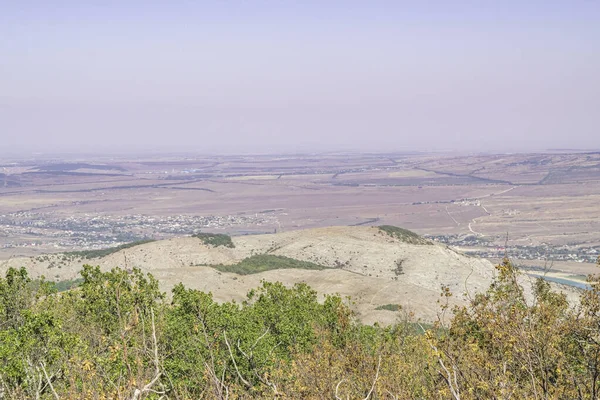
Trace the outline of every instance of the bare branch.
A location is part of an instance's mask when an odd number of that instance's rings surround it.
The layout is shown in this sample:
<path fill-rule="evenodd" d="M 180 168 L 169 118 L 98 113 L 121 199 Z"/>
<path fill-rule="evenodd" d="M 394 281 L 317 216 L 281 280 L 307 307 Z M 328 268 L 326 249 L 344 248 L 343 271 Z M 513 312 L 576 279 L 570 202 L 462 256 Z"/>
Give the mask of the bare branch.
<path fill-rule="evenodd" d="M 338 393 L 340 385 L 345 381 L 347 380 L 345 379 L 341 379 L 336 386 L 335 391 L 335 396 L 336 400 L 344 400 L 338 396 Z"/>
<path fill-rule="evenodd" d="M 373 392 L 375 388 L 376 383 L 378 379 L 380 370 L 381 362 L 381 355 L 379 355 L 378 364 L 375 377 L 372 384 L 371 388 L 364 400 L 368 400 Z"/>
<path fill-rule="evenodd" d="M 240 345 L 240 339 L 238 339 L 236 346 L 238 350 L 239 350 L 246 359 L 250 360 L 251 356 L 250 356 L 243 351 Z"/>
<path fill-rule="evenodd" d="M 270 387 L 273 392 L 274 397 L 278 397 L 280 394 L 275 383 L 270 382 L 266 374 L 262 377 L 257 373 L 255 371 L 255 374 L 260 381 L 266 385 Z"/>
<path fill-rule="evenodd" d="M 40 398 L 41 391 L 43 390 L 42 385 L 42 378 L 41 374 L 39 374 L 38 385 L 36 392 L 36 400 L 39 400 Z"/>
<path fill-rule="evenodd" d="M 438 362 L 444 371 L 446 375 L 441 374 L 448 386 L 454 399 L 456 400 L 460 400 L 460 392 L 458 387 L 456 370 L 453 366 L 453 374 L 448 370 L 443 361 L 441 356 L 437 355 Z M 429 343 L 432 350 L 437 354 L 439 354 L 439 351 L 436 346 L 431 343 Z"/>
<path fill-rule="evenodd" d="M 257 346 L 261 339 L 262 340 L 269 332 L 269 327 L 267 327 L 267 328 L 263 334 L 258 338 L 257 339 L 251 348 L 251 351 Z"/>
<path fill-rule="evenodd" d="M 263 334 L 259 337 L 257 339 L 254 344 L 250 347 L 249 355 L 245 352 L 243 350 L 240 345 L 240 341 L 238 338 L 237 346 L 238 350 L 243 354 L 246 359 L 250 360 L 253 356 L 253 351 L 254 349 L 263 338 L 267 335 L 269 331 L 269 327 L 267 327 L 267 328 Z"/>
<path fill-rule="evenodd" d="M 252 387 L 252 385 L 245 379 L 244 379 L 239 370 L 231 349 L 231 347 L 227 338 L 225 330 L 223 333 L 226 345 L 229 351 L 230 356 L 237 374 L 240 379 L 248 388 Z"/>
<path fill-rule="evenodd" d="M 40 362 L 40 366 L 43 372 L 47 382 L 56 400 L 58 400 L 60 399 L 51 382 L 51 380 L 46 370 L 43 362 Z"/>
<path fill-rule="evenodd" d="M 138 400 L 142 394 L 150 391 L 159 394 L 164 394 L 164 391 L 157 391 L 152 389 L 153 385 L 159 380 L 163 373 L 160 370 L 160 365 L 158 353 L 158 347 L 156 335 L 156 329 L 155 324 L 154 313 L 152 308 L 150 308 L 151 314 L 152 333 L 153 345 L 155 371 L 155 375 L 153 379 L 141 389 L 136 388 L 131 399 L 132 400 Z"/>
<path fill-rule="evenodd" d="M 229 391 L 228 387 L 224 383 L 224 377 L 225 367 L 223 371 L 223 376 L 220 381 L 216 375 L 214 370 L 205 362 L 205 368 L 207 369 L 211 379 L 214 383 L 215 390 L 217 398 L 221 400 L 227 400 L 229 397 Z M 224 389 L 225 393 L 222 393 Z"/>
<path fill-rule="evenodd" d="M 388 390 L 386 390 L 386 391 L 392 399 L 397 400 L 398 400 L 398 397 L 393 394 L 393 393 Z"/>
<path fill-rule="evenodd" d="M 155 369 L 157 376 L 160 372 L 158 352 L 158 348 L 156 334 L 155 323 L 155 319 L 154 314 L 152 306 L 150 309 L 151 313 L 152 334 L 154 353 L 154 357 Z"/>

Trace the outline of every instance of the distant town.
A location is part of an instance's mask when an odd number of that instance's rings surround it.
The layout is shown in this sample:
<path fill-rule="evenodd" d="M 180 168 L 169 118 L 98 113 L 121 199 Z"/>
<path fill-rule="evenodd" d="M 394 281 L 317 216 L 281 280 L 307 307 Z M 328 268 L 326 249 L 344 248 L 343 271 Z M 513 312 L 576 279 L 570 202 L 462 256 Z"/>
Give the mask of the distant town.
<path fill-rule="evenodd" d="M 275 214 L 267 212 L 259 214 L 214 216 L 177 215 L 173 216 L 126 215 L 122 216 L 114 215 L 81 214 L 67 217 L 59 217 L 48 213 L 26 212 L 19 212 L 0 215 L 0 239 L 4 239 L 1 248 L 29 248 L 42 247 L 58 249 L 76 249 L 81 250 L 105 248 L 143 239 L 165 239 L 170 237 L 187 235 L 199 232 L 203 230 L 231 232 L 235 234 L 256 233 L 272 233 L 278 225 L 278 220 Z"/>
<path fill-rule="evenodd" d="M 503 258 L 506 254 L 510 259 L 521 260 L 538 260 L 583 262 L 594 263 L 600 255 L 600 246 L 592 247 L 569 245 L 560 245 L 562 246 L 551 245 L 525 246 L 521 245 L 499 246 L 477 235 L 427 235 L 427 237 L 435 241 L 459 248 L 466 253 L 484 258 L 493 259 Z"/>
<path fill-rule="evenodd" d="M 261 213 L 215 216 L 178 215 L 170 216 L 153 216 L 137 214 L 120 216 L 116 215 L 81 214 L 65 217 L 50 213 L 28 212 L 19 212 L 0 215 L 0 249 L 25 249 L 45 251 L 88 250 L 105 248 L 145 239 L 166 239 L 171 237 L 188 235 L 202 231 L 225 232 L 235 235 L 267 233 L 275 232 L 279 226 L 278 210 L 267 210 Z M 600 246 L 590 247 L 571 245 L 560 246 L 545 244 L 534 246 L 515 245 L 499 246 L 488 238 L 473 234 L 453 235 L 425 235 L 430 239 L 459 249 L 465 253 L 488 259 L 499 259 L 506 255 L 515 260 L 545 260 L 595 263 L 600 253 Z"/>

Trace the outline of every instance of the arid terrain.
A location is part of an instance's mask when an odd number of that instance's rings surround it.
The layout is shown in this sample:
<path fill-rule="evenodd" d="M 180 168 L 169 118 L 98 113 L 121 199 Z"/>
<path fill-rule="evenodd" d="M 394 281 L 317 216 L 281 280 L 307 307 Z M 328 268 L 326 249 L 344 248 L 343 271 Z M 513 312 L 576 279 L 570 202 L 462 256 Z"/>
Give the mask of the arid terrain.
<path fill-rule="evenodd" d="M 177 155 L 110 157 L 54 157 L 4 158 L 1 163 L 0 186 L 0 257 L 4 266 L 21 264 L 56 281 L 76 278 L 83 262 L 98 263 L 105 267 L 138 266 L 157 275 L 167 290 L 181 280 L 191 287 L 213 291 L 219 299 L 240 299 L 263 279 L 287 282 L 307 281 L 321 293 L 338 292 L 357 300 L 359 314 L 367 321 L 388 321 L 398 315 L 374 308 L 381 304 L 398 303 L 430 320 L 439 309 L 436 303 L 442 283 L 457 293 L 464 293 L 466 273 L 469 277 L 469 290 L 480 290 L 490 282 L 491 262 L 467 258 L 462 253 L 496 262 L 506 255 L 531 276 L 544 275 L 553 281 L 582 287 L 586 275 L 597 270 L 594 263 L 600 252 L 600 153 L 572 153 L 550 152 L 543 154 L 452 155 L 436 154 L 348 154 L 210 157 Z M 337 268 L 323 271 L 295 270 L 269 271 L 242 277 L 219 271 L 204 265 L 235 262 L 251 254 L 276 253 Z M 418 246 L 416 251 L 402 250 L 384 241 L 372 242 L 369 227 L 387 224 L 406 228 L 439 243 L 440 247 Z M 48 260 L 39 257 L 44 254 L 107 248 L 144 239 L 165 240 L 128 249 L 101 259 L 64 261 L 59 254 Z M 226 233 L 234 237 L 236 249 L 201 250 L 189 235 L 200 232 Z M 394 262 L 406 258 L 404 275 L 389 275 Z M 344 231 L 342 227 L 364 226 L 364 230 Z M 322 230 L 300 230 L 325 227 L 339 227 Z M 475 276 L 470 272 L 473 265 L 478 265 Z"/>
<path fill-rule="evenodd" d="M 451 304 L 460 304 L 476 293 L 486 290 L 495 272 L 493 264 L 485 259 L 467 256 L 447 246 L 425 240 L 412 243 L 389 235 L 378 227 L 356 227 L 328 227 L 273 234 L 239 236 L 233 238 L 232 248 L 223 246 L 213 247 L 194 237 L 177 238 L 142 244 L 101 257 L 90 258 L 70 253 L 28 258 L 16 258 L 0 263 L 0 272 L 11 266 L 16 267 L 25 266 L 33 277 L 44 275 L 53 281 L 75 280 L 84 264 L 99 265 L 104 271 L 119 266 L 130 269 L 136 267 L 153 274 L 161 284 L 161 289 L 167 291 L 180 282 L 189 287 L 212 293 L 218 301 L 244 300 L 247 292 L 259 286 L 262 280 L 282 282 L 289 285 L 300 282 L 306 282 L 320 294 L 340 294 L 351 298 L 352 307 L 363 322 L 390 324 L 410 313 L 425 321 L 435 321 L 440 313 L 439 301 L 443 285 L 455 294 L 450 300 Z M 222 266 L 231 266 L 254 255 L 267 255 L 309 262 L 324 267 L 318 271 L 302 268 L 286 269 L 274 269 L 252 274 L 219 271 Z M 561 285 L 560 289 L 575 299 L 576 291 Z M 395 312 L 384 308 L 394 305 L 402 305 L 402 310 Z M 523 275 L 525 287 L 529 287 L 530 279 Z"/>
<path fill-rule="evenodd" d="M 390 224 L 403 227 L 486 257 L 497 257 L 505 252 L 506 243 L 512 256 L 518 259 L 593 262 L 600 248 L 600 153 L 549 153 L 545 154 L 460 155 L 428 154 L 341 154 L 278 156 L 233 156 L 209 157 L 180 155 L 109 157 L 55 157 L 3 158 L 0 163 L 0 258 L 77 249 L 106 247 L 144 238 L 162 239 L 201 231 L 226 232 L 233 235 L 287 231 L 313 227 Z"/>

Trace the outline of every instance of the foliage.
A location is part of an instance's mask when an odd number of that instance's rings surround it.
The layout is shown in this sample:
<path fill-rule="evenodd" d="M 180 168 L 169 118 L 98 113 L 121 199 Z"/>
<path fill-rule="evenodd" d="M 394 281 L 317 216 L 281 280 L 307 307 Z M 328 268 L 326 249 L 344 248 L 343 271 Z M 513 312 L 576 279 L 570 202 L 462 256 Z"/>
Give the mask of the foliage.
<path fill-rule="evenodd" d="M 279 283 L 262 282 L 261 286 L 249 292 L 244 302 L 216 302 L 210 294 L 176 285 L 168 302 L 154 278 L 138 269 L 102 271 L 97 267 L 83 266 L 80 288 L 60 293 L 44 279 L 31 280 L 25 269 L 9 269 L 0 282 L 0 393 L 8 399 L 211 399 L 282 398 L 291 399 L 324 398 L 401 399 L 598 399 L 600 392 L 600 276 L 589 276 L 590 289 L 582 291 L 579 305 L 569 305 L 564 295 L 552 291 L 547 281 L 535 280 L 533 295 L 528 295 L 521 285 L 523 278 L 507 259 L 497 267 L 498 275 L 486 293 L 476 294 L 467 305 L 450 309 L 447 302 L 452 295 L 447 289 L 442 290 L 440 315 L 450 314 L 430 326 L 412 320 L 410 315 L 390 327 L 360 325 L 342 298 L 330 295 L 320 300 L 314 290 L 302 283 L 289 288 Z M 393 305 L 383 305 L 379 309 L 391 309 Z"/>
<path fill-rule="evenodd" d="M 393 271 L 394 272 L 396 276 L 403 275 L 404 273 L 404 269 L 403 264 L 404 260 L 402 259 L 400 259 L 395 262 L 395 267 Z"/>
<path fill-rule="evenodd" d="M 147 239 L 128 243 L 114 247 L 96 250 L 88 250 L 68 252 L 64 253 L 64 256 L 72 258 L 93 259 L 97 258 L 101 258 L 125 249 L 130 248 L 144 244 L 149 243 L 155 241 L 152 239 Z"/>
<path fill-rule="evenodd" d="M 506 258 L 497 268 L 498 276 L 486 293 L 476 295 L 468 306 L 454 308 L 452 322 L 443 333 L 437 337 L 430 336 L 430 343 L 438 355 L 439 371 L 447 386 L 444 394 L 463 399 L 500 398 L 597 398 L 600 385 L 596 368 L 600 366 L 600 348 L 596 340 L 600 332 L 600 306 L 600 288 L 597 283 L 592 283 L 592 289 L 583 292 L 580 305 L 575 308 L 570 307 L 564 294 L 552 292 L 548 282 L 540 278 L 535 281 L 533 298 L 528 298 L 520 284 L 521 276 Z M 596 277 L 590 277 L 590 282 L 598 281 Z"/>
<path fill-rule="evenodd" d="M 375 309 L 378 310 L 382 310 L 393 311 L 395 312 L 400 310 L 401 309 L 400 305 L 396 304 L 384 304 L 386 305 L 381 305 L 376 307 Z"/>
<path fill-rule="evenodd" d="M 328 267 L 310 262 L 295 259 L 287 257 L 270 254 L 258 254 L 244 259 L 236 264 L 228 265 L 213 265 L 214 268 L 222 272 L 229 272 L 244 275 L 253 274 L 276 269 L 296 269 L 319 270 L 327 269 Z"/>
<path fill-rule="evenodd" d="M 427 239 L 420 236 L 412 231 L 401 228 L 395 226 L 387 225 L 382 225 L 378 227 L 380 232 L 386 234 L 391 237 L 397 239 L 401 241 L 409 244 L 422 245 L 431 245 L 434 243 Z"/>
<path fill-rule="evenodd" d="M 214 247 L 218 247 L 221 246 L 229 248 L 236 248 L 230 236 L 225 234 L 201 233 L 196 233 L 191 236 L 199 239 L 206 245 Z"/>
<path fill-rule="evenodd" d="M 79 286 L 83 283 L 83 278 L 77 278 L 75 279 L 69 280 L 65 280 L 54 283 L 54 287 L 58 292 L 62 292 L 75 288 Z"/>

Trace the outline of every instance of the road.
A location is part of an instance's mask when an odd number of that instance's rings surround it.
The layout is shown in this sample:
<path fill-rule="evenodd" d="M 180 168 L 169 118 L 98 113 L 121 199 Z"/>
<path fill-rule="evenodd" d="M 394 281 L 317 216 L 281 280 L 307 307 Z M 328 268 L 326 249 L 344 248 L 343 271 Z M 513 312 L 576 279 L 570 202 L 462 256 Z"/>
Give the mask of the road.
<path fill-rule="evenodd" d="M 445 210 L 448 215 L 457 225 L 458 226 L 460 226 L 460 223 L 449 213 L 448 208 L 449 207 L 445 206 Z"/>
<path fill-rule="evenodd" d="M 509 192 L 520 186 L 517 185 L 505 190 L 496 193 L 492 193 L 478 197 L 475 197 L 475 199 L 479 200 L 490 197 L 493 195 L 496 196 L 504 194 Z M 468 225 L 469 231 L 479 236 L 484 237 L 485 235 L 481 233 L 477 232 L 472 229 L 472 224 L 476 224 L 475 217 Z M 480 207 L 484 210 L 487 215 L 490 216 L 491 214 L 487 208 L 482 204 L 480 202 Z"/>

